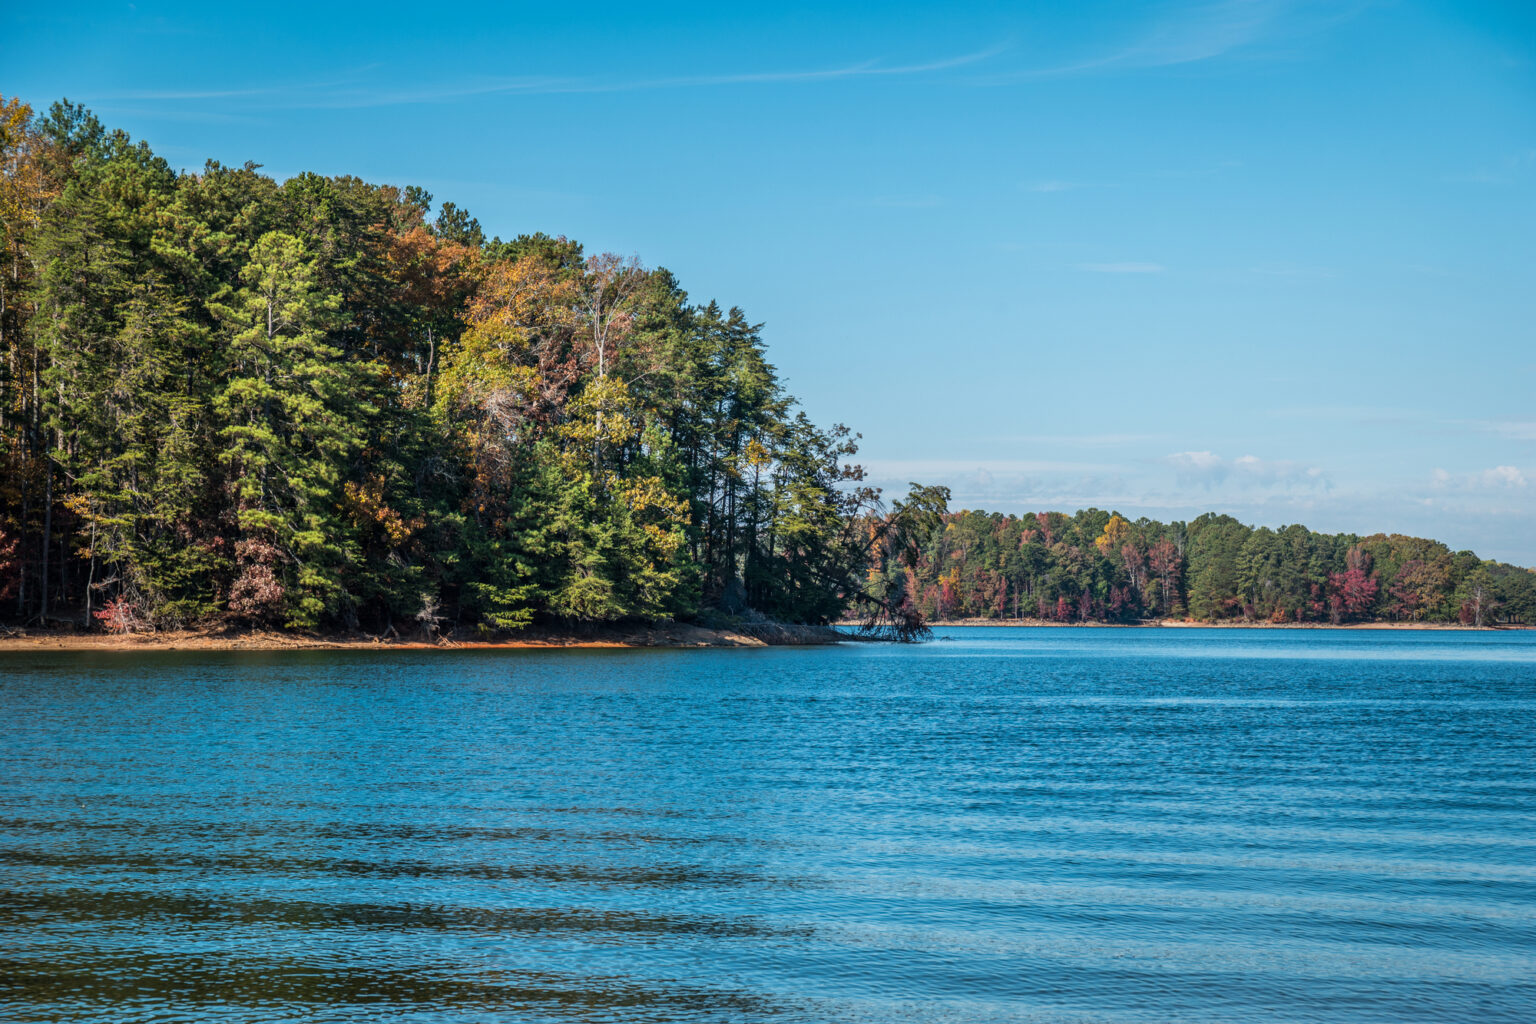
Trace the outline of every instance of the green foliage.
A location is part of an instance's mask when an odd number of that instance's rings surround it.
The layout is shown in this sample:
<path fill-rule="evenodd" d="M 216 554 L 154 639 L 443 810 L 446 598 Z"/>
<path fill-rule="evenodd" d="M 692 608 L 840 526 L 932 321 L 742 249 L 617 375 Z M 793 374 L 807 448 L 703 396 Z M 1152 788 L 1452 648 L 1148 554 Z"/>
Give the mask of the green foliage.
<path fill-rule="evenodd" d="M 518 629 L 538 620 L 660 619 L 720 611 L 827 623 L 857 595 L 869 557 L 858 517 L 879 503 L 847 461 L 857 449 L 844 427 L 824 433 L 795 411 L 766 356 L 758 329 L 737 309 L 692 305 L 672 275 L 540 233 L 487 242 L 476 219 L 449 202 L 430 221 L 429 193 L 305 173 L 278 184 L 252 164 L 178 175 L 148 149 L 67 102 L 40 119 L 16 102 L 3 105 L 5 296 L 0 318 L 5 359 L 0 424 L 6 471 L 0 493 L 7 584 L 23 617 L 111 606 L 111 622 L 124 629 L 222 619 L 281 628 Z"/>
<path fill-rule="evenodd" d="M 310 628 L 351 598 L 346 589 L 346 568 L 359 556 L 352 530 L 337 514 L 350 461 L 366 442 L 366 424 L 377 409 L 367 400 L 379 377 L 376 366 L 346 360 L 329 335 L 341 305 L 341 296 L 320 291 L 318 267 L 300 239 L 275 230 L 258 238 L 227 302 L 209 304 L 223 331 L 225 368 L 211 404 L 220 445 L 220 462 L 232 493 L 238 576 L 231 588 L 230 609 L 256 622 Z"/>
<path fill-rule="evenodd" d="M 1187 601 L 1190 613 L 1199 619 L 1221 619 L 1240 614 L 1241 600 L 1238 590 L 1238 563 L 1250 535 L 1250 529 L 1230 517 L 1206 514 L 1193 521 L 1188 528 L 1189 544 L 1187 550 L 1188 568 L 1186 574 L 1188 581 Z"/>

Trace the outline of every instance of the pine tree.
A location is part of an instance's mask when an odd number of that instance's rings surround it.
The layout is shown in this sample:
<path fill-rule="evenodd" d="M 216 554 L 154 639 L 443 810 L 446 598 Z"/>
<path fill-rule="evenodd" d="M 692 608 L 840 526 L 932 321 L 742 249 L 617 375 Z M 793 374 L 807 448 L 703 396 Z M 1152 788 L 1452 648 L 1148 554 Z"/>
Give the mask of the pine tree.
<path fill-rule="evenodd" d="M 351 528 L 333 514 L 342 501 L 348 464 L 365 443 L 367 420 L 375 410 L 368 400 L 378 381 L 374 368 L 344 359 L 325 333 L 336 323 L 341 297 L 319 290 L 315 261 L 298 238 L 275 230 L 260 237 L 239 276 L 241 285 L 228 302 L 213 306 L 225 329 L 228 349 L 224 384 L 213 400 L 231 504 L 238 575 L 230 589 L 229 608 L 250 621 L 312 628 L 325 613 L 342 614 L 349 610 L 348 567 L 356 560 L 356 539 Z"/>

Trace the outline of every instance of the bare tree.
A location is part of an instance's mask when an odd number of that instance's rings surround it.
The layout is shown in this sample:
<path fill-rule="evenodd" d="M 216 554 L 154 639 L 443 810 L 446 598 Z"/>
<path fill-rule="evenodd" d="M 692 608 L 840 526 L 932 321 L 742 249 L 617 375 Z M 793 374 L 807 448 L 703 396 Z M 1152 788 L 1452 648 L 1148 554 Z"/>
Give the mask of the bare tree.
<path fill-rule="evenodd" d="M 587 259 L 585 292 L 579 312 L 580 319 L 589 332 L 597 376 L 605 379 L 613 356 L 634 328 L 633 304 L 636 294 L 646 275 L 637 258 L 624 259 L 614 253 L 604 253 Z"/>

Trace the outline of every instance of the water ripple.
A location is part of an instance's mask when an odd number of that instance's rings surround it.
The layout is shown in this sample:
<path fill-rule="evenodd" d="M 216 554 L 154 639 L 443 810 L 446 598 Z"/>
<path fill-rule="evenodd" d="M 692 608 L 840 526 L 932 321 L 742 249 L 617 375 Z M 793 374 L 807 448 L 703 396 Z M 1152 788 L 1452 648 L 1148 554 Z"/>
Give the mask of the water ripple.
<path fill-rule="evenodd" d="M 737 651 L 155 653 L 110 656 L 32 651 L 0 669 L 0 1019 L 24 1021 L 726 1021 L 1104 1024 L 1163 1022 L 1528 1022 L 1536 1013 L 1536 635 L 969 629 L 933 646 Z"/>

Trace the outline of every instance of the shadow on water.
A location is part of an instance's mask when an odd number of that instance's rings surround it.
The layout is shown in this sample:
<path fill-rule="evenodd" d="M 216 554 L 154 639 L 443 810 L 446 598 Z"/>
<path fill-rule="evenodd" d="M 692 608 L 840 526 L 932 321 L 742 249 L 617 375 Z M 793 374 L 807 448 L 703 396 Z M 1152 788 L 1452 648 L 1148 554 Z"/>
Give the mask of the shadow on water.
<path fill-rule="evenodd" d="M 662 1020 L 685 1019 L 702 1011 L 770 1017 L 778 1008 L 772 1001 L 735 991 L 683 985 L 647 986 L 619 977 L 587 977 L 544 971 L 483 971 L 461 977 L 443 969 L 368 967 L 314 960 L 166 955 L 137 951 L 117 955 L 77 959 L 68 965 L 0 957 L 0 988 L 14 1004 L 79 1006 L 83 1016 L 101 1013 L 104 1008 L 130 1008 L 156 1003 L 188 1010 L 236 1006 L 250 1009 L 323 1006 L 451 1008 L 470 1011 L 535 1011 L 545 1019 L 597 1020 L 623 1009 L 625 1019 Z"/>
<path fill-rule="evenodd" d="M 499 909 L 431 905 L 347 903 L 293 900 L 211 898 L 189 894 L 123 890 L 106 891 L 62 889 L 0 893 L 0 926 L 21 926 L 31 919 L 77 924 L 98 921 L 198 925 L 268 925 L 286 928 L 353 928 L 398 931 L 459 931 L 497 934 L 534 933 L 689 935 L 723 937 L 804 938 L 810 928 L 773 926 L 748 919 L 564 907 Z"/>
<path fill-rule="evenodd" d="M 362 876 L 386 879 L 432 878 L 495 881 L 530 880 L 559 883 L 583 883 L 610 886 L 672 888 L 684 886 L 714 886 L 718 887 L 771 886 L 785 890 L 806 884 L 745 871 L 676 864 L 597 866 L 568 863 L 495 864 L 483 863 L 447 863 L 423 860 L 369 861 L 346 858 L 289 858 L 254 855 L 156 855 L 58 852 L 0 849 L 0 864 L 78 870 L 106 868 L 142 874 L 165 874 L 188 871 L 207 873 L 247 872 L 262 875 Z"/>

